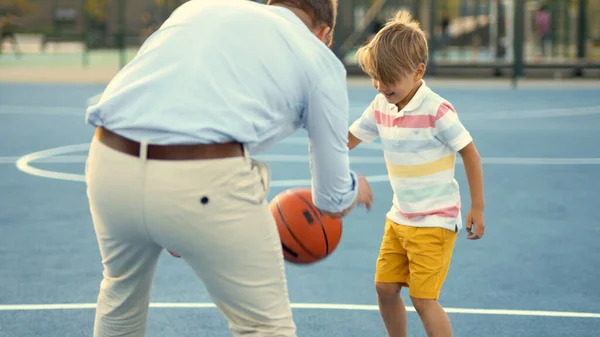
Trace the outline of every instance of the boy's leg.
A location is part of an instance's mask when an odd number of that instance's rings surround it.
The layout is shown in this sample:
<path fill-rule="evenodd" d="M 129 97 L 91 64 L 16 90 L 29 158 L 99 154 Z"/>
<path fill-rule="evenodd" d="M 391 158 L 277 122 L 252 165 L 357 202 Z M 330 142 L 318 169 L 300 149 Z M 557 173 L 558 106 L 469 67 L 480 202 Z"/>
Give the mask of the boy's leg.
<path fill-rule="evenodd" d="M 421 319 L 426 332 L 429 337 L 452 337 L 452 330 L 450 320 L 438 301 L 439 294 L 446 277 L 449 268 L 457 233 L 443 228 L 410 228 L 405 246 L 410 262 L 410 294 L 413 304 Z"/>
<path fill-rule="evenodd" d="M 380 312 L 383 321 L 389 337 L 407 337 L 407 318 L 405 305 L 401 297 L 399 296 L 402 285 L 406 284 L 408 280 L 408 260 L 404 249 L 394 227 L 396 224 L 387 219 L 379 256 L 377 262 L 375 280 L 375 284 Z"/>

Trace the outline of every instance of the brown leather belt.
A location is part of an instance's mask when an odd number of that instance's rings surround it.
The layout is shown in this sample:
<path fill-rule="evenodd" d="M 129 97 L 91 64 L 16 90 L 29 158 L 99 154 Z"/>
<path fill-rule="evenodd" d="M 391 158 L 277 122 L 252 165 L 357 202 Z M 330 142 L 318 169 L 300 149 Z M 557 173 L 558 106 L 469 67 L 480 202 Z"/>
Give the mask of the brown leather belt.
<path fill-rule="evenodd" d="M 164 145 L 148 144 L 147 151 L 147 159 L 154 160 L 187 160 L 220 159 L 244 156 L 244 149 L 242 143 L 232 142 L 227 143 L 176 145 Z M 119 152 L 138 157 L 140 157 L 140 143 L 126 138 L 119 135 L 102 127 L 96 129 L 95 137 L 103 144 Z"/>

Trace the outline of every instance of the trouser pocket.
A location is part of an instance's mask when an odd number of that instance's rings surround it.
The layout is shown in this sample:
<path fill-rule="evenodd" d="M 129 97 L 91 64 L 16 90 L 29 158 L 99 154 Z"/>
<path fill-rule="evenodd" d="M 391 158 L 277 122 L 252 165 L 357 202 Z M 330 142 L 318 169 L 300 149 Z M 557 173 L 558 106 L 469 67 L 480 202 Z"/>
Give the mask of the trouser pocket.
<path fill-rule="evenodd" d="M 269 192 L 270 188 L 270 182 L 271 178 L 270 175 L 270 170 L 267 164 L 263 162 L 253 159 L 251 159 L 252 170 L 256 170 L 260 178 L 261 183 L 263 190 L 263 200 L 265 200 Z"/>

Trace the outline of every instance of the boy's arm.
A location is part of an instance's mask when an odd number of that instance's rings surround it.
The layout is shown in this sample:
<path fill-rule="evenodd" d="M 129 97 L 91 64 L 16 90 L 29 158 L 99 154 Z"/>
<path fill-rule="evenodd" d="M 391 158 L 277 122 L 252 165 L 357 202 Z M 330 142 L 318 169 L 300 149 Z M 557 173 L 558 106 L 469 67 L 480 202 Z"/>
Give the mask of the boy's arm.
<path fill-rule="evenodd" d="M 375 140 L 379 135 L 378 129 L 374 115 L 374 101 L 369 106 L 357 120 L 353 122 L 348 131 L 348 149 L 351 150 L 357 146 L 364 141 L 369 143 Z"/>
<path fill-rule="evenodd" d="M 467 238 L 474 240 L 479 239 L 483 236 L 485 227 L 484 215 L 484 202 L 483 179 L 483 175 L 480 157 L 478 152 L 473 142 L 472 142 L 459 151 L 462 158 L 470 190 L 471 202 L 471 208 L 466 217 L 468 234 Z M 476 225 L 474 231 L 472 231 L 472 224 Z"/>
<path fill-rule="evenodd" d="M 351 131 L 348 131 L 348 146 L 349 150 L 351 150 L 357 146 L 363 141 L 357 138 L 357 137 L 353 135 Z"/>
<path fill-rule="evenodd" d="M 479 239 L 483 236 L 485 227 L 483 213 L 484 205 L 483 176 L 480 158 L 477 150 L 469 133 L 460 121 L 453 107 L 448 103 L 444 103 L 439 106 L 436 116 L 436 137 L 461 155 L 464 164 L 471 195 L 472 206 L 466 217 L 466 230 L 469 232 L 467 238 L 474 240 Z"/>
<path fill-rule="evenodd" d="M 484 207 L 483 175 L 480 156 L 473 142 L 472 142 L 458 152 L 462 156 L 468 182 L 470 187 L 471 203 L 471 208 L 481 210 L 483 211 Z"/>

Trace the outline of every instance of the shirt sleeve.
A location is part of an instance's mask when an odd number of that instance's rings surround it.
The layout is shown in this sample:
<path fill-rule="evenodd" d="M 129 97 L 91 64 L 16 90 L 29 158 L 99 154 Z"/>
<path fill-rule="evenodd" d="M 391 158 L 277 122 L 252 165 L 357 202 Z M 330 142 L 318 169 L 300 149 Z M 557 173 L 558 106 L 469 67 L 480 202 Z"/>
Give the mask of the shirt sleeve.
<path fill-rule="evenodd" d="M 374 114 L 374 100 L 369 106 L 357 120 L 350 126 L 349 130 L 353 135 L 359 139 L 364 142 L 369 143 L 373 142 L 379 135 L 377 126 Z"/>
<path fill-rule="evenodd" d="M 85 123 L 94 126 L 99 126 L 102 124 L 99 117 L 97 115 L 97 111 L 99 108 L 99 104 L 101 100 L 103 93 L 99 93 L 94 96 L 89 98 L 86 100 L 85 117 Z"/>
<path fill-rule="evenodd" d="M 317 208 L 329 212 L 341 212 L 352 205 L 357 195 L 357 181 L 356 174 L 349 168 L 348 131 L 348 114 L 349 106 L 345 74 L 339 74 L 335 76 L 327 76 L 322 81 L 311 93 L 304 114 L 304 123 L 309 139 L 310 167 L 312 178 L 312 191 L 313 201 Z"/>
<path fill-rule="evenodd" d="M 467 145 L 473 141 L 473 140 L 470 134 L 461 122 L 453 106 L 445 102 L 440 105 L 437 110 L 435 127 L 436 137 L 442 142 L 450 147 L 456 152 L 460 151 Z"/>

